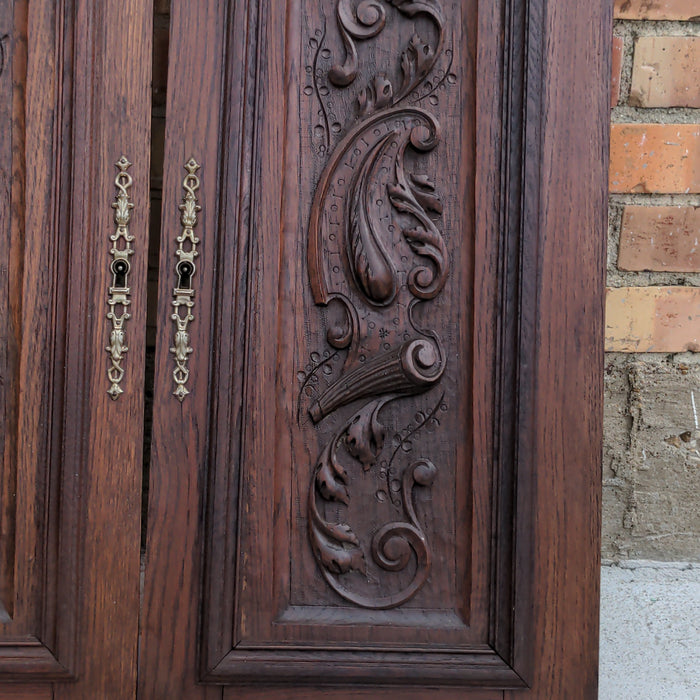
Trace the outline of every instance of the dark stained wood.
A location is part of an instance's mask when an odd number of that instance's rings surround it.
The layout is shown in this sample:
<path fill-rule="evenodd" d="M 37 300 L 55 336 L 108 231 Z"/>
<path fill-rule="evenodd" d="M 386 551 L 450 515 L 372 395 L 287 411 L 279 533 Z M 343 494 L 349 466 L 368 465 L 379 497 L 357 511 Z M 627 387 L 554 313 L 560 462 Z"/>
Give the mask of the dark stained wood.
<path fill-rule="evenodd" d="M 204 546 L 200 522 L 208 438 L 207 425 L 210 352 L 216 339 L 212 318 L 212 287 L 217 262 L 217 237 L 219 210 L 220 153 L 225 149 L 236 149 L 235 142 L 223 139 L 227 126 L 223 115 L 224 43 L 228 23 L 239 25 L 239 17 L 227 16 L 227 7 L 239 4 L 218 1 L 201 3 L 172 3 L 165 150 L 156 356 L 145 584 L 142 608 L 139 691 L 143 698 L 171 697 L 210 698 L 221 697 L 221 688 L 208 689 L 198 683 L 197 645 L 200 590 L 200 562 Z M 195 291 L 191 322 L 188 329 L 193 352 L 189 360 L 191 374 L 187 386 L 190 392 L 181 403 L 173 394 L 174 380 L 172 301 L 177 279 L 175 272 L 177 241 L 182 229 L 180 205 L 183 199 L 184 164 L 192 157 L 200 164 L 198 202 L 201 207 L 194 233 L 200 240 L 192 285 Z M 231 260 L 221 259 L 228 276 L 235 282 Z M 237 207 L 235 192 L 227 197 L 229 207 Z"/>
<path fill-rule="evenodd" d="M 90 411 L 80 451 L 83 548 L 81 553 L 80 644 L 84 652 L 78 670 L 78 686 L 56 686 L 54 698 L 97 697 L 132 698 L 136 688 L 139 594 L 141 483 L 143 424 L 143 389 L 146 312 L 146 276 L 148 245 L 150 147 L 151 3 L 140 0 L 112 0 L 99 4 L 79 3 L 76 25 L 94 27 L 93 43 L 77 42 L 79 65 L 87 66 L 77 72 L 92 94 L 93 106 L 83 118 L 73 114 L 75 151 L 91 144 L 91 158 L 74 159 L 74 177 L 85 189 L 74 188 L 72 227 L 83 232 L 88 245 L 80 248 L 89 267 L 79 311 L 91 318 L 82 361 L 85 406 Z M 115 163 L 124 154 L 133 164 L 129 170 L 133 183 L 130 192 L 134 206 L 129 225 L 134 250 L 128 282 L 132 290 L 127 335 L 129 349 L 124 365 L 123 394 L 115 402 L 108 393 L 107 369 L 109 361 L 106 351 L 112 326 L 106 315 L 107 293 L 112 282 L 110 250 L 113 244 L 108 235 L 114 233 Z"/>
<path fill-rule="evenodd" d="M 296 1 L 282 7 L 246 3 L 173 3 L 172 38 L 188 36 L 190 50 L 175 53 L 170 65 L 155 403 L 141 688 L 144 695 L 219 696 L 215 685 L 234 685 L 223 697 L 355 697 L 352 685 L 373 686 L 372 697 L 395 697 L 398 686 L 431 686 L 415 696 L 501 697 L 475 688 L 520 688 L 512 696 L 558 697 L 556 688 L 581 687 L 581 697 L 595 697 L 600 396 L 602 255 L 606 108 L 596 100 L 596 120 L 578 92 L 542 111 L 559 80 L 573 77 L 546 53 L 562 39 L 548 34 L 565 13 L 541 2 L 446 2 L 385 8 L 386 30 L 378 9 L 367 3 L 360 27 L 334 14 L 336 7 Z M 192 156 L 201 164 L 199 238 L 188 386 L 192 393 L 179 405 L 173 395 L 170 313 L 184 162 Z M 421 103 L 441 78 L 431 61 L 403 96 L 398 68 L 402 51 L 414 31 L 449 59 L 450 84 L 436 102 Z M 595 64 L 596 70 L 578 81 L 598 97 L 605 94 L 605 62 L 595 53 L 610 23 L 593 9 L 594 38 L 570 31 L 581 57 L 577 65 Z M 386 423 L 387 439 L 420 462 L 420 481 L 392 505 L 393 467 L 376 422 Z M 403 521 L 390 545 L 412 562 L 390 578 L 369 552 L 373 534 L 390 521 Z M 414 320 L 395 315 L 403 340 L 423 343 L 425 377 L 413 385 L 388 309 L 407 306 L 412 296 L 420 299 Z M 550 175 L 570 183 L 598 157 L 584 184 L 557 211 Z M 550 137 L 548 130 L 572 113 L 588 113 L 586 140 L 573 140 L 563 126 Z M 547 361 L 568 371 L 578 392 L 575 409 L 563 378 L 546 384 Z M 409 414 L 433 417 L 431 396 L 440 417 L 433 433 L 418 438 Z M 576 410 L 582 420 L 565 428 L 587 447 L 568 455 L 563 417 Z M 557 510 L 563 503 L 581 538 L 573 547 Z M 431 109 L 442 124 L 440 145 L 419 144 L 431 130 Z M 413 125 L 425 127 L 405 156 L 400 142 Z M 441 18 L 424 9 L 440 5 L 446 14 L 444 46 L 440 40 Z M 558 138 L 574 144 L 566 162 L 559 157 Z M 411 201 L 405 172 L 419 172 Z M 353 121 L 357 94 L 368 107 Z M 562 609 L 569 596 L 587 607 Z M 352 57 L 357 47 L 359 76 L 354 83 Z M 560 663 L 553 651 L 554 639 L 567 657 Z M 410 276 L 415 264 L 427 264 L 421 277 Z M 437 207 L 428 177 L 444 199 Z M 565 588 L 561 572 L 575 572 Z M 580 325 L 570 328 L 569 306 Z M 415 520 L 406 505 L 416 498 Z"/>
<path fill-rule="evenodd" d="M 0 0 L 2 55 L 0 112 L 13 126 L 0 132 L 0 209 L 0 242 L 7 253 L 0 265 L 0 454 L 0 698 L 161 698 L 285 700 L 595 698 L 597 660 L 604 227 L 611 13 L 601 0 L 569 9 L 545 0 L 427 0 L 416 2 L 172 0 L 146 561 L 141 596 L 139 561 L 147 282 L 152 3 L 138 0 Z M 122 154 L 133 161 L 131 299 L 123 393 L 116 402 L 107 395 L 108 289 L 116 162 Z M 175 335 L 174 286 L 193 289 L 192 319 Z M 197 236 L 194 274 L 176 273 L 177 249 L 185 259 Z"/>
<path fill-rule="evenodd" d="M 139 591 L 140 492 L 148 195 L 149 150 L 150 8 L 147 2 L 11 2 L 13 25 L 6 58 L 12 74 L 15 116 L 11 133 L 2 132 L 12 142 L 12 209 L 3 197 L 2 211 L 10 211 L 12 237 L 7 260 L 13 291 L 9 340 L 17 345 L 18 360 L 9 362 L 13 375 L 3 382 L 4 407 L 14 406 L 18 438 L 13 452 L 6 433 L 2 479 L 16 464 L 15 585 L 12 614 L 0 631 L 0 690 L 12 697 L 129 698 L 135 694 Z M 108 295 L 111 235 L 114 231 L 115 163 L 123 153 L 133 160 L 133 209 L 130 226 L 138 253 L 131 262 L 132 322 L 127 328 L 128 356 L 125 362 L 124 395 L 114 403 L 107 394 Z M 12 396 L 15 387 L 22 387 L 18 398 Z"/>
<path fill-rule="evenodd" d="M 64 33 L 63 13 L 67 8 L 63 4 L 17 2 L 2 17 L 12 21 L 4 46 L 3 88 L 14 111 L 10 129 L 3 129 L 3 152 L 11 154 L 8 174 L 12 179 L 12 188 L 3 186 L 3 212 L 8 212 L 5 243 L 10 315 L 3 324 L 3 343 L 6 347 L 2 401 L 8 418 L 4 426 L 3 484 L 12 489 L 3 493 L 3 528 L 8 533 L 3 554 L 13 586 L 5 584 L 4 616 L 0 638 L 0 677 L 20 679 L 60 678 L 70 675 L 74 660 L 76 627 L 75 582 L 72 576 L 78 554 L 71 516 L 60 518 L 54 507 L 64 491 L 69 498 L 73 478 L 56 470 L 66 435 L 54 410 L 60 404 L 64 375 L 53 362 L 62 355 L 67 338 L 64 318 L 55 314 L 58 307 L 65 307 L 65 289 L 56 282 L 61 278 L 61 265 L 57 265 L 58 251 L 66 242 L 65 229 L 56 221 L 58 193 L 54 180 L 65 176 L 69 158 L 63 162 L 60 87 L 63 56 L 70 64 L 70 40 Z M 57 562 L 61 536 L 68 550 L 59 567 Z"/>
<path fill-rule="evenodd" d="M 3 129 L 0 135 L 0 191 L 3 195 L 0 216 L 0 233 L 3 250 L 7 252 L 6 263 L 0 267 L 0 328 L 4 329 L 0 348 L 0 376 L 4 377 L 0 394 L 0 421 L 3 427 L 0 443 L 3 467 L 0 479 L 0 617 L 5 621 L 14 614 L 14 577 L 16 533 L 17 444 L 18 390 L 17 382 L 19 373 L 18 352 L 20 345 L 18 313 L 21 313 L 21 233 L 20 216 L 25 209 L 24 194 L 24 168 L 18 165 L 24 158 L 26 46 L 26 6 L 4 0 L 0 6 L 0 15 L 7 18 L 5 26 L 0 31 L 0 92 L 5 98 L 0 106 L 0 120 L 11 127 Z"/>
<path fill-rule="evenodd" d="M 530 446 L 535 471 L 531 478 L 534 501 L 529 523 L 532 528 L 532 558 L 520 567 L 517 578 L 531 581 L 529 587 L 534 591 L 533 628 L 518 640 L 518 655 L 531 655 L 533 697 L 597 698 L 601 463 L 603 346 L 602 341 L 604 259 L 606 222 L 608 138 L 608 78 L 612 11 L 607 2 L 565 7 L 559 4 L 532 2 L 533 55 L 540 57 L 531 66 L 532 99 L 527 110 L 525 232 L 537 237 L 537 258 L 524 260 L 530 298 L 534 300 L 526 319 L 533 326 L 528 339 L 534 360 L 530 394 L 527 398 L 533 421 Z M 505 694 L 515 700 L 519 694 Z"/>

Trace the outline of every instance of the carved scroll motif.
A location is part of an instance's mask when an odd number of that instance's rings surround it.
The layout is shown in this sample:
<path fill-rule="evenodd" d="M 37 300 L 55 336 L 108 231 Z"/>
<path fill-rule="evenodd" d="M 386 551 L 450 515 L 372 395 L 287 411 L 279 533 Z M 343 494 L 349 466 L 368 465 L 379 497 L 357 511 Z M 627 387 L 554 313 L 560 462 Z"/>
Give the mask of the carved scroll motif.
<path fill-rule="evenodd" d="M 333 350 L 324 349 L 324 359 L 301 373 L 300 406 L 321 435 L 329 435 L 323 421 L 349 415 L 330 435 L 317 460 L 308 495 L 308 527 L 310 543 L 321 572 L 330 587 L 348 602 L 371 609 L 389 609 L 407 602 L 421 589 L 430 574 L 431 550 L 414 505 L 415 489 L 431 487 L 438 468 L 425 456 L 396 465 L 401 475 L 383 493 L 405 518 L 377 527 L 364 544 L 348 522 L 342 522 L 342 509 L 351 503 L 353 464 L 388 481 L 377 465 L 388 433 L 381 416 L 390 404 L 416 415 L 416 404 L 409 406 L 411 397 L 426 393 L 439 384 L 448 361 L 438 334 L 416 323 L 415 306 L 433 300 L 442 290 L 448 278 L 448 252 L 437 222 L 443 207 L 430 178 L 411 172 L 421 154 L 430 153 L 440 142 L 440 127 L 434 114 L 414 104 L 427 97 L 432 86 L 419 87 L 431 74 L 443 49 L 444 19 L 438 0 L 371 0 L 337 0 L 336 21 L 345 55 L 326 69 L 325 82 L 343 91 L 353 84 L 359 74 L 357 42 L 378 37 L 387 25 L 406 27 L 407 42 L 397 62 L 400 77 L 395 83 L 378 73 L 356 95 L 357 118 L 331 152 L 316 187 L 310 213 L 307 258 L 314 303 L 329 308 L 327 341 Z M 313 49 L 313 88 L 326 122 L 324 155 L 330 148 L 328 116 L 319 87 L 318 57 L 328 32 L 325 27 L 308 43 Z M 427 16 L 434 28 L 426 42 L 418 36 L 407 19 Z M 393 582 L 365 585 L 356 576 L 369 577 L 369 561 L 375 572 L 400 575 Z M 437 413 L 445 408 L 442 394 L 434 410 L 407 432 L 418 432 L 426 423 L 439 424 Z M 403 443 L 401 438 L 387 462 L 392 466 Z M 342 367 L 333 364 L 341 350 L 346 353 Z M 322 367 L 325 389 L 317 379 Z"/>

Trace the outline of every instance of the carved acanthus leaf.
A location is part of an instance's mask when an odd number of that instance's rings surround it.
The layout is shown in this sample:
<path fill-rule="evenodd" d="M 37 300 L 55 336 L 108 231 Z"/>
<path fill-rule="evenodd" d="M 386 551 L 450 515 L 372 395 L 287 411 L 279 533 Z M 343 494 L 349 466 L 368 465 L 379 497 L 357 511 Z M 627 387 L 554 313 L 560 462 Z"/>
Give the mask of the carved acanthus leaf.
<path fill-rule="evenodd" d="M 337 464 L 336 449 L 335 444 L 329 443 L 324 450 L 318 462 L 316 476 L 316 486 L 324 499 L 340 502 L 346 505 L 349 503 L 349 494 L 346 487 L 347 479 L 347 475 L 344 469 Z"/>
<path fill-rule="evenodd" d="M 347 430 L 346 445 L 349 453 L 361 463 L 365 471 L 373 465 L 384 444 L 385 432 L 384 426 L 379 422 L 377 414 L 383 403 L 371 402 L 358 412 L 354 417 Z"/>
<path fill-rule="evenodd" d="M 410 214 L 418 221 L 419 225 L 414 227 L 403 227 L 402 233 L 414 252 L 418 255 L 433 261 L 433 270 L 423 265 L 412 268 L 408 278 L 408 287 L 415 296 L 422 299 L 433 299 L 443 288 L 448 276 L 447 259 L 447 252 L 443 237 L 427 213 L 426 208 L 439 213 L 443 210 L 440 200 L 434 195 L 432 186 L 426 178 L 411 177 L 411 185 L 407 180 L 404 165 L 406 143 L 397 156 L 395 165 L 396 183 L 386 186 L 391 203 L 397 211 Z"/>
<path fill-rule="evenodd" d="M 435 61 L 435 51 L 416 34 L 414 34 L 411 39 L 407 48 L 402 54 L 401 59 L 402 81 L 399 93 L 403 95 L 407 94 L 412 88 L 429 73 Z"/>

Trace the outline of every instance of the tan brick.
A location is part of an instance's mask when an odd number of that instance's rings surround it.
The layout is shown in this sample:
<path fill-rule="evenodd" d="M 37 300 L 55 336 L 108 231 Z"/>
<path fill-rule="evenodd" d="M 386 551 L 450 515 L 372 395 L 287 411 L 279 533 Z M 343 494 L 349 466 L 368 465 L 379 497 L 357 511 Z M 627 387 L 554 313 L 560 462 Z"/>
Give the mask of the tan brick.
<path fill-rule="evenodd" d="M 628 287 L 608 289 L 606 297 L 606 329 L 605 350 L 609 352 L 700 352 L 700 288 L 690 287 Z"/>
<path fill-rule="evenodd" d="M 613 124 L 611 132 L 610 171 L 610 191 L 614 193 L 643 193 L 647 192 L 668 193 L 700 193 L 700 124 Z"/>
<path fill-rule="evenodd" d="M 611 94 L 611 107 L 615 107 L 619 103 L 622 61 L 624 53 L 624 37 L 613 36 L 612 59 L 612 71 Z"/>
<path fill-rule="evenodd" d="M 632 78 L 632 83 L 629 103 L 634 106 L 645 107 L 700 107 L 700 37 L 641 37 L 636 41 Z"/>
<path fill-rule="evenodd" d="M 700 8 L 697 0 L 615 0 L 614 7 L 615 17 L 619 19 L 678 20 L 688 20 L 700 18 Z"/>
<path fill-rule="evenodd" d="M 618 260 L 618 268 L 622 270 L 639 271 L 643 270 L 681 272 L 700 272 L 700 208 L 692 207 L 662 206 L 657 207 L 637 206 L 627 206 L 624 211 L 620 240 Z"/>

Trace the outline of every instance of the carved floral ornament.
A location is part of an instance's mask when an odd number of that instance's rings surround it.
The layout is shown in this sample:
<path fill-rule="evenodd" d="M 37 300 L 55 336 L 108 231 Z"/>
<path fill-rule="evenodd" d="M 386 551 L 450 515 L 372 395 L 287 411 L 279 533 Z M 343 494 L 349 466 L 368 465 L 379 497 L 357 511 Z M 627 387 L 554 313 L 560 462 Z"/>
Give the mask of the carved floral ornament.
<path fill-rule="evenodd" d="M 310 69 L 314 85 L 305 90 L 319 101 L 324 142 L 319 152 L 329 156 L 314 192 L 308 234 L 308 266 L 314 303 L 330 311 L 326 338 L 329 348 L 313 354 L 311 366 L 301 373 L 300 414 L 303 401 L 308 424 L 328 437 L 327 417 L 334 427 L 318 456 L 308 494 L 308 533 L 312 550 L 325 580 L 345 600 L 365 608 L 384 609 L 403 605 L 421 589 L 431 572 L 431 547 L 414 508 L 414 489 L 430 487 L 439 469 L 427 456 L 405 455 L 401 443 L 428 425 L 437 425 L 446 405 L 438 387 L 448 361 L 438 334 L 417 324 L 414 312 L 417 303 L 428 303 L 440 294 L 448 278 L 448 252 L 438 224 L 443 205 L 430 178 L 411 172 L 408 163 L 436 148 L 441 138 L 438 119 L 420 103 L 451 75 L 452 51 L 443 51 L 445 21 L 439 1 L 337 0 L 335 18 L 344 56 L 335 57 L 325 72 L 318 68 L 320 58 L 331 54 L 325 43 L 330 31 L 323 27 L 308 43 L 314 53 Z M 406 39 L 398 61 L 399 79 L 394 81 L 377 72 L 355 95 L 356 117 L 331 151 L 331 135 L 342 131 L 329 106 L 328 94 L 351 89 L 360 74 L 358 43 L 376 39 L 391 22 Z M 343 507 L 350 505 L 353 465 L 387 480 L 383 493 L 404 517 L 376 528 L 367 543 L 362 541 L 349 523 L 342 521 Z M 389 404 L 406 407 L 414 419 L 393 448 L 387 442 L 382 412 Z M 436 388 L 437 402 L 430 411 L 417 411 L 410 398 Z M 396 581 L 369 587 L 358 584 L 357 574 L 368 577 L 377 575 L 403 572 Z M 426 39 L 418 35 L 413 20 L 428 18 L 434 29 Z M 450 64 L 438 73 L 436 62 L 447 55 Z M 387 469 L 378 469 L 378 456 L 386 455 Z M 353 404 L 347 420 L 338 411 Z M 309 400 L 309 383 L 317 385 Z M 321 389 L 318 375 L 327 381 Z M 343 356 L 342 368 L 333 369 Z"/>

